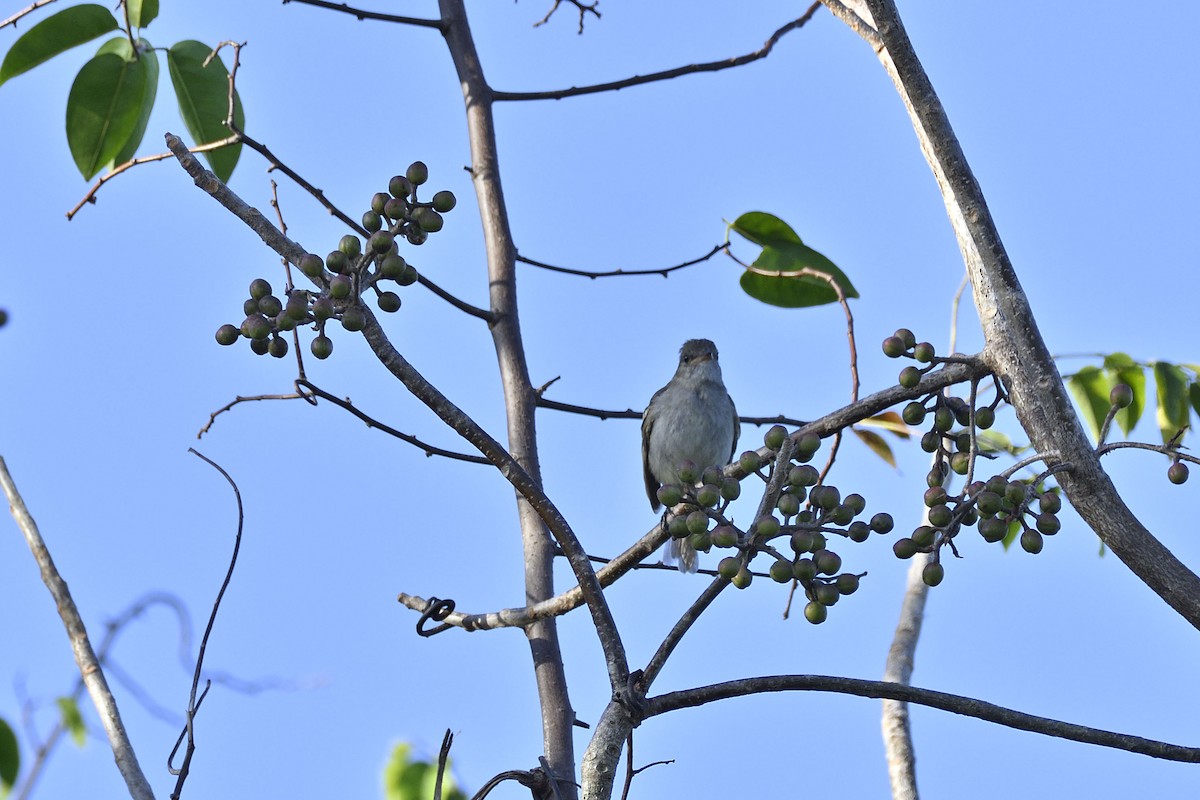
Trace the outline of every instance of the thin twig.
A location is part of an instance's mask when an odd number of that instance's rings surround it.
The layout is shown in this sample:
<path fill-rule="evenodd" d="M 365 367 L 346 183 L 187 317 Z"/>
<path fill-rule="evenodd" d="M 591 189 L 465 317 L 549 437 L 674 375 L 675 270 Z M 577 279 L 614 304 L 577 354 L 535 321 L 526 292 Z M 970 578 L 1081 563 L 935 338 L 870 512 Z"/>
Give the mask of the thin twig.
<path fill-rule="evenodd" d="M 424 19 L 364 10 L 352 7 L 345 3 L 336 3 L 325 0 L 283 0 L 283 4 L 294 2 L 326 9 L 352 15 L 360 21 L 368 19 L 437 29 L 442 30 L 444 26 L 440 20 Z"/>
<path fill-rule="evenodd" d="M 48 548 L 13 481 L 3 457 L 0 457 L 0 482 L 9 503 L 11 514 L 22 532 L 40 569 L 43 581 L 52 595 L 69 637 L 75 657 L 76 663 L 106 732 L 117 764 L 133 800 L 153 800 L 154 794 L 140 766 L 123 724 L 116 702 L 107 683 L 103 670 L 89 639 L 84 623 L 72 598 L 67 584 L 55 566 Z"/>
<path fill-rule="evenodd" d="M 710 259 L 718 253 L 728 250 L 730 243 L 726 242 L 714 246 L 709 252 L 702 256 L 679 264 L 663 268 L 628 270 L 618 269 L 601 272 L 588 271 L 579 269 L 557 266 L 525 257 L 518 253 L 515 257 L 516 261 L 554 272 L 593 279 L 609 277 L 657 275 L 664 277 L 675 271 L 702 263 Z"/>
<path fill-rule="evenodd" d="M 39 8 L 57 1 L 55 0 L 36 0 L 34 3 L 0 22 L 0 29 L 11 25 L 15 27 L 20 19 Z"/>
<path fill-rule="evenodd" d="M 445 732 L 439 752 L 437 764 L 437 770 L 433 795 L 433 800 L 441 800 L 444 776 L 448 761 L 450 748 L 453 742 L 453 735 L 449 727 Z"/>
<path fill-rule="evenodd" d="M 596 10 L 599 0 L 589 4 L 581 2 L 581 0 L 568 0 L 578 9 L 579 19 L 578 30 L 578 34 L 582 35 L 584 31 L 584 26 L 585 12 L 590 12 L 598 19 L 602 18 L 600 12 Z M 539 27 L 547 23 L 560 6 L 563 0 L 554 0 L 553 6 L 541 20 L 535 23 L 533 27 Z"/>
<path fill-rule="evenodd" d="M 814 691 L 850 694 L 863 697 L 908 702 L 979 719 L 1015 729 L 1186 763 L 1200 763 L 1200 747 L 1187 747 L 1060 721 L 1024 713 L 972 698 L 895 683 L 816 675 L 785 675 L 741 679 L 662 695 L 647 699 L 646 717 L 653 716 L 684 708 L 694 707 L 718 700 L 770 692 L 793 691 Z"/>
<path fill-rule="evenodd" d="M 559 99 L 621 89 L 691 74 L 717 71 L 740 66 L 767 57 L 782 36 L 805 25 L 822 5 L 815 1 L 803 15 L 778 29 L 769 37 L 763 47 L 751 53 L 718 61 L 687 65 L 667 70 L 601 84 L 540 92 L 515 92 L 493 91 L 492 98 L 496 101 L 517 101 Z"/>
<path fill-rule="evenodd" d="M 198 440 L 211 429 L 218 416 L 231 410 L 236 406 L 242 403 L 275 400 L 283 400 L 306 399 L 304 395 L 297 393 L 290 394 L 269 394 L 250 396 L 237 396 L 231 401 L 210 414 L 209 420 L 197 433 Z"/>

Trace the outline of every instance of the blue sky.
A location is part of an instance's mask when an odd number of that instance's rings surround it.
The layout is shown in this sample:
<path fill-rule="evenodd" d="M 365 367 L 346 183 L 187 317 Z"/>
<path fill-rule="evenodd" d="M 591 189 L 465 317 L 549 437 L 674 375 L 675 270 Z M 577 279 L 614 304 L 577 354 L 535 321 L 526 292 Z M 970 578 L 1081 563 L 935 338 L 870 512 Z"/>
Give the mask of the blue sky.
<path fill-rule="evenodd" d="M 428 458 L 327 404 L 259 403 L 239 406 L 198 443 L 195 432 L 234 396 L 289 391 L 295 365 L 213 343 L 218 325 L 239 322 L 247 284 L 256 276 L 283 284 L 278 259 L 168 161 L 117 178 L 70 224 L 63 215 L 86 191 L 66 148 L 62 114 L 71 78 L 93 49 L 91 44 L 0 87 L 1 304 L 12 318 L 0 334 L 0 448 L 93 632 L 149 590 L 177 593 L 201 628 L 229 556 L 236 518 L 227 484 L 186 450 L 195 444 L 238 480 L 247 510 L 242 556 L 207 654 L 210 668 L 284 687 L 250 695 L 215 687 L 198 721 L 199 748 L 186 792 L 199 796 L 378 796 L 383 762 L 398 739 L 433 755 L 445 727 L 456 731 L 455 772 L 471 792 L 499 770 L 534 767 L 541 745 L 527 645 L 516 630 L 419 638 L 397 592 L 452 597 L 468 612 L 522 605 L 519 540 L 510 487 L 490 468 Z M 496 109 L 504 189 L 521 254 L 586 269 L 661 267 L 699 256 L 724 237 L 724 222 L 752 209 L 776 213 L 848 273 L 863 296 L 854 303 L 864 392 L 890 386 L 900 365 L 881 356 L 877 342 L 901 325 L 944 348 L 962 265 L 935 186 L 893 88 L 868 47 L 824 11 L 765 60 L 744 68 L 570 100 L 505 104 Z M 1200 287 L 1192 238 L 1200 181 L 1191 39 L 1200 11 L 1178 4 L 1170 20 L 1118 6 L 1020 3 L 901 4 L 907 27 L 970 159 L 1051 350 L 1058 354 L 1126 352 L 1140 359 L 1200 362 L 1186 305 Z M 145 34 L 158 47 L 183 39 L 246 41 L 239 80 L 249 130 L 354 217 L 415 158 L 430 165 L 430 189 L 453 189 L 460 205 L 411 261 L 453 294 L 486 306 L 486 279 L 458 85 L 439 35 L 290 4 L 171 1 Z M 1039 557 L 998 549 L 969 534 L 929 602 L 913 683 L 1070 721 L 1194 746 L 1200 703 L 1192 691 L 1200 638 L 1069 514 Z M 592 281 L 522 269 L 522 325 L 535 384 L 559 377 L 550 397 L 605 408 L 640 408 L 671 374 L 680 342 L 699 335 L 718 342 L 727 384 L 742 414 L 817 418 L 849 399 L 844 322 L 835 307 L 796 312 L 766 307 L 740 293 L 736 265 L 718 260 L 671 276 Z M 732 701 L 649 721 L 637 730 L 637 761 L 676 760 L 639 776 L 635 797 L 724 797 L 740 791 L 886 796 L 878 702 L 840 696 L 784 695 Z M 484 69 L 497 90 L 536 90 L 586 84 L 749 52 L 803 8 L 787 2 L 608 2 L 580 37 L 568 8 L 536 30 L 548 3 L 470 4 Z M 663 692 L 753 674 L 804 673 L 880 677 L 908 567 L 891 555 L 891 536 L 841 548 L 847 568 L 870 573 L 821 627 L 779 619 L 787 591 L 765 581 L 725 594 L 682 645 L 655 687 Z M 919 780 L 925 796 L 1018 797 L 1194 796 L 1196 768 L 1037 736 L 913 708 Z M 637 424 L 541 412 L 538 421 L 546 488 L 592 553 L 616 554 L 656 523 L 641 489 Z M 7 611 L 0 661 L 0 716 L 19 722 L 25 694 L 43 732 L 75 677 L 66 637 L 14 525 L 0 539 L 0 607 Z M 498 437 L 505 429 L 492 345 L 484 325 L 413 286 L 387 330 L 408 360 Z M 396 427 L 448 448 L 467 447 L 383 371 L 360 339 L 341 331 L 329 362 L 308 362 L 310 380 Z M 1190 567 L 1200 566 L 1191 516 L 1200 481 L 1170 486 L 1163 456 L 1126 450 L 1105 461 L 1133 510 Z M 643 663 L 704 581 L 654 572 L 628 576 L 608 593 L 635 666 Z M 910 530 L 917 522 L 926 456 L 910 444 L 893 470 L 848 441 L 833 480 Z M 124 632 L 114 657 L 156 702 L 179 713 L 189 691 L 171 615 L 159 609 Z M 246 151 L 230 186 L 266 212 L 274 177 L 291 236 L 311 250 L 326 253 L 346 231 L 297 187 Z M 40 797 L 124 795 L 106 743 L 60 747 L 39 785 Z M 580 719 L 595 722 L 607 699 L 605 672 L 586 614 L 561 621 L 573 701 Z M 117 689 L 133 740 L 159 797 L 171 793 L 164 761 L 178 730 Z M 161 151 L 161 131 L 185 132 L 165 83 L 142 152 Z M 960 313 L 959 350 L 973 353 L 982 343 L 970 303 Z M 760 445 L 762 431 L 745 426 L 741 449 Z M 432 16 L 433 2 L 386 9 Z M 1159 434 L 1148 417 L 1134 435 L 1154 442 Z M 1010 411 L 998 424 L 1020 438 Z"/>

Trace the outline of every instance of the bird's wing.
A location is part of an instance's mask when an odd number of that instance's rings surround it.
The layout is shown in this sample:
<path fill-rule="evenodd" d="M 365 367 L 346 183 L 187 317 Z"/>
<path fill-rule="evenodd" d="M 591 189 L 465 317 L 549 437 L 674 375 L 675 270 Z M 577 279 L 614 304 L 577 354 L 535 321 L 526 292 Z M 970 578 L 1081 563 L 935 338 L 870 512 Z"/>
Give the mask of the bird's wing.
<path fill-rule="evenodd" d="M 733 403 L 732 398 L 730 400 L 734 424 L 733 440 L 731 444 L 731 450 L 729 462 L 732 462 L 736 453 L 737 445 L 740 438 L 740 422 L 736 408 Z"/>
<path fill-rule="evenodd" d="M 663 387 L 653 396 L 643 415 L 642 428 L 642 457 L 644 478 L 647 495 L 650 501 L 652 510 L 657 511 L 660 506 L 657 496 L 657 491 L 660 485 L 651 469 L 649 457 L 649 446 L 651 433 L 657 416 L 656 401 L 667 387 Z"/>

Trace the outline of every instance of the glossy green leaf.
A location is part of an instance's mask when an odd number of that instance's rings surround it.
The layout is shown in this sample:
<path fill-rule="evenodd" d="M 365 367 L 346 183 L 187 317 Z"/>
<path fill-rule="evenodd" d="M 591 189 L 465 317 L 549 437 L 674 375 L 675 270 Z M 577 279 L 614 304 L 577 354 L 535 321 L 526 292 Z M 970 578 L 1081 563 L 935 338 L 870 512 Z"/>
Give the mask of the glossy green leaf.
<path fill-rule="evenodd" d="M 1019 537 L 1023 529 L 1020 522 L 1015 519 L 1010 522 L 1005 536 L 1002 540 L 1003 549 L 1007 551 L 1011 546 Z"/>
<path fill-rule="evenodd" d="M 6 796 L 16 782 L 20 766 L 20 750 L 15 733 L 6 720 L 0 717 L 0 797 Z"/>
<path fill-rule="evenodd" d="M 859 296 L 846 275 L 824 255 L 804 244 L 794 230 L 779 218 L 765 212 L 749 212 L 739 216 L 729 228 L 763 249 L 752 265 L 759 269 L 783 273 L 806 269 L 812 269 L 826 274 L 840 286 L 845 296 L 850 298 Z M 746 271 L 740 281 L 742 288 L 751 296 L 765 303 L 790 308 L 822 305 L 837 301 L 837 294 L 827 281 L 817 276 L 775 276 Z"/>
<path fill-rule="evenodd" d="M 438 770 L 435 763 L 411 759 L 411 745 L 399 742 L 393 749 L 392 755 L 384 769 L 385 800 L 431 800 Z M 442 797 L 446 800 L 466 800 L 466 795 L 456 787 L 448 764 L 443 776 Z"/>
<path fill-rule="evenodd" d="M 147 68 L 143 60 L 130 62 L 112 53 L 104 53 L 93 58 L 81 69 L 72 86 L 67 103 L 66 125 L 68 144 L 76 164 L 85 179 L 90 179 L 125 147 L 137 126 L 145 93 Z"/>
<path fill-rule="evenodd" d="M 1200 381 L 1193 381 L 1189 386 L 1189 396 L 1192 407 L 1196 412 L 1199 417 L 1200 415 Z"/>
<path fill-rule="evenodd" d="M 1098 438 L 1101 426 L 1110 408 L 1109 395 L 1111 388 L 1110 379 L 1099 367 L 1089 366 L 1081 369 L 1067 380 L 1068 388 L 1075 399 L 1094 437 Z"/>
<path fill-rule="evenodd" d="M 226 139 L 232 133 L 225 124 L 228 114 L 228 72 L 222 61 L 215 57 L 205 68 L 204 63 L 213 49 L 195 40 L 185 40 L 174 45 L 168 52 L 168 67 L 184 122 L 197 145 Z M 228 181 L 238 160 L 242 147 L 240 143 L 203 153 L 212 170 L 221 181 Z M 235 91 L 234 100 L 234 122 L 240 129 L 244 124 L 244 116 L 240 99 Z"/>
<path fill-rule="evenodd" d="M 885 439 L 874 431 L 864 430 L 855 427 L 850 429 L 868 448 L 883 460 L 891 467 L 896 468 L 897 464 L 892 450 Z"/>
<path fill-rule="evenodd" d="M 1110 376 L 1110 385 L 1114 386 L 1121 383 L 1129 385 L 1133 393 L 1133 401 L 1130 406 L 1117 412 L 1114 418 L 1126 436 L 1132 431 L 1144 412 L 1146 396 L 1145 389 L 1146 382 L 1144 368 L 1125 353 L 1113 353 L 1105 358 L 1104 365 Z"/>
<path fill-rule="evenodd" d="M 119 28 L 117 21 L 105 6 L 93 4 L 83 4 L 66 8 L 36 24 L 13 43 L 0 66 L 0 84 L 13 77 L 29 70 L 61 53 Z"/>
<path fill-rule="evenodd" d="M 81 712 L 75 699 L 66 696 L 55 699 L 60 712 L 61 723 L 71 736 L 77 747 L 83 747 L 87 738 L 87 732 Z"/>
<path fill-rule="evenodd" d="M 1156 384 L 1157 402 L 1157 420 L 1164 443 L 1169 442 L 1188 422 L 1190 414 L 1188 399 L 1188 378 L 1183 369 L 1178 366 L 1164 362 L 1155 362 L 1153 366 Z"/>
<path fill-rule="evenodd" d="M 159 0 L 126 0 L 126 6 L 128 10 L 131 24 L 135 27 L 140 28 L 149 25 L 151 21 L 156 18 L 159 12 Z"/>
<path fill-rule="evenodd" d="M 160 72 L 158 58 L 147 40 L 138 38 L 138 58 L 144 62 L 145 70 L 145 86 L 137 122 L 127 143 L 107 166 L 111 168 L 131 160 L 142 142 L 155 101 Z M 97 54 L 111 53 L 119 56 L 127 62 L 135 60 L 134 50 L 127 38 L 119 37 L 105 42 L 99 49 Z"/>

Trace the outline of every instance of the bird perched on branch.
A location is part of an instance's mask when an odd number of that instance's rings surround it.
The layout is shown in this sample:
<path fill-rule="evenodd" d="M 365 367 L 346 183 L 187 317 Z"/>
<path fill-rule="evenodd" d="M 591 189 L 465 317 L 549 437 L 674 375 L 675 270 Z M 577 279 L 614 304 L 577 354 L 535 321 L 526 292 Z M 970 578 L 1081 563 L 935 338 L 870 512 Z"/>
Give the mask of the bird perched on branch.
<path fill-rule="evenodd" d="M 661 507 L 657 492 L 662 484 L 680 484 L 678 469 L 683 462 L 690 461 L 702 471 L 707 466 L 723 466 L 731 462 L 740 432 L 740 425 L 734 404 L 724 385 L 715 344 L 706 338 L 686 341 L 681 349 L 677 370 L 668 384 L 654 394 L 643 416 L 642 431 L 642 457 L 646 490 L 652 509 L 656 511 Z M 683 572 L 696 572 L 697 552 L 685 539 L 673 539 L 669 542 L 665 560 L 668 564 L 677 558 Z"/>

